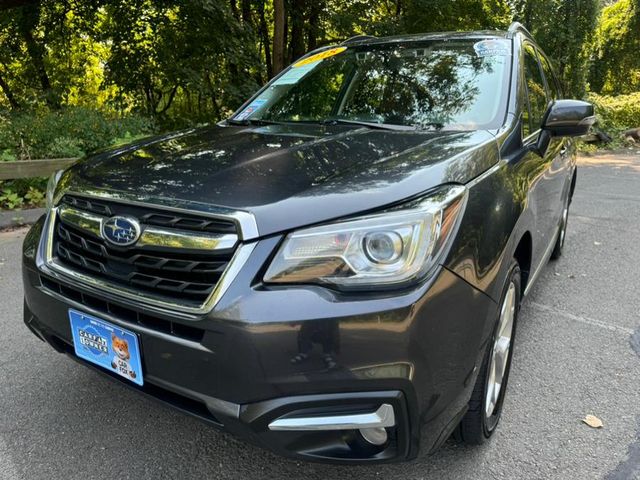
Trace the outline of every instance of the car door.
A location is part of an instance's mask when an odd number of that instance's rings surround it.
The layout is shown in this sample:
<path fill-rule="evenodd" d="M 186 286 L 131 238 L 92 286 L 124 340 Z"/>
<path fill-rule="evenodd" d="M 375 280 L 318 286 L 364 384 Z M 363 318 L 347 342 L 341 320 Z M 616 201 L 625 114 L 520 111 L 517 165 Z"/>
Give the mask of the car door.
<path fill-rule="evenodd" d="M 542 159 L 535 153 L 529 151 L 528 156 L 536 156 L 537 160 L 530 157 L 528 163 L 533 166 L 529 173 L 530 189 L 529 201 L 535 216 L 535 231 L 533 243 L 533 266 L 537 264 L 544 256 L 552 241 L 558 227 L 561 211 L 560 202 L 565 174 L 563 168 L 563 158 L 566 154 L 562 140 L 553 139 Z M 543 116 L 552 98 L 540 64 L 536 50 L 532 43 L 524 42 L 524 75 L 526 96 L 528 100 L 528 107 L 523 113 L 523 142 L 526 147 L 535 145 L 539 137 Z"/>
<path fill-rule="evenodd" d="M 551 168 L 554 175 L 554 192 L 550 199 L 552 202 L 549 206 L 556 218 L 560 221 L 566 197 L 570 184 L 572 168 L 572 157 L 575 153 L 575 141 L 568 137 L 560 137 L 552 140 L 549 149 L 553 156 Z M 563 98 L 558 82 L 550 63 L 544 54 L 538 49 L 537 51 L 542 71 L 546 81 L 548 93 L 552 100 Z"/>

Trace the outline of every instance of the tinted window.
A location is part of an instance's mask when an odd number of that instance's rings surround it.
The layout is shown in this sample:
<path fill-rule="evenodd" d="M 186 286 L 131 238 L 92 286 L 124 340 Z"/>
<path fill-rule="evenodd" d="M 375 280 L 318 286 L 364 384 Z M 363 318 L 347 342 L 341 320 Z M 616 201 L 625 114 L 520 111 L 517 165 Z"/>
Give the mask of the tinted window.
<path fill-rule="evenodd" d="M 550 93 L 553 100 L 560 98 L 557 83 L 549 62 L 544 56 L 539 54 L 538 57 L 540 60 Z"/>
<path fill-rule="evenodd" d="M 238 120 L 259 120 L 285 122 L 321 122 L 339 119 L 418 127 L 460 129 L 497 128 L 503 123 L 505 113 L 506 93 L 511 52 L 511 42 L 503 39 L 493 39 L 477 42 L 429 42 L 402 44 L 369 45 L 335 49 L 334 53 L 313 61 L 313 57 L 295 64 L 274 81 L 234 118 Z"/>
<path fill-rule="evenodd" d="M 545 85 L 534 48 L 530 45 L 525 45 L 525 77 L 529 102 L 529 113 L 525 109 L 524 120 L 524 135 L 526 136 L 533 132 L 537 131 L 540 127 L 544 113 L 548 103 L 547 95 L 545 89 Z"/>

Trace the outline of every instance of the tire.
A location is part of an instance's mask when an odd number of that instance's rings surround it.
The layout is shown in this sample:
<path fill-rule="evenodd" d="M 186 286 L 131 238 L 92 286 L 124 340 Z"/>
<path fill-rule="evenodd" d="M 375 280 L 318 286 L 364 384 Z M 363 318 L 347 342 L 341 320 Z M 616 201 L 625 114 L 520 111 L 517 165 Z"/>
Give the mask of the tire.
<path fill-rule="evenodd" d="M 464 443 L 478 445 L 483 443 L 492 436 L 500 420 L 511 364 L 516 327 L 520 304 L 521 294 L 521 275 L 520 268 L 515 258 L 511 263 L 501 298 L 500 309 L 492 337 L 487 347 L 482 366 L 478 375 L 469 403 L 468 410 L 459 425 L 456 438 Z M 498 335 L 505 332 L 504 326 L 503 313 L 507 309 L 512 311 L 510 339 L 503 370 L 504 371 L 496 399 L 495 390 L 496 381 L 492 385 L 494 386 L 492 400 L 488 399 L 488 395 L 491 378 L 496 378 L 491 375 L 500 362 L 495 360 L 494 351 L 499 351 L 498 336 L 504 347 L 504 335 Z"/>
<path fill-rule="evenodd" d="M 556 260 L 560 258 L 562 254 L 564 245 L 565 243 L 567 226 L 568 222 L 569 207 L 570 203 L 570 199 L 567 199 L 563 212 L 561 220 L 559 234 L 555 245 L 550 257 L 551 260 Z"/>

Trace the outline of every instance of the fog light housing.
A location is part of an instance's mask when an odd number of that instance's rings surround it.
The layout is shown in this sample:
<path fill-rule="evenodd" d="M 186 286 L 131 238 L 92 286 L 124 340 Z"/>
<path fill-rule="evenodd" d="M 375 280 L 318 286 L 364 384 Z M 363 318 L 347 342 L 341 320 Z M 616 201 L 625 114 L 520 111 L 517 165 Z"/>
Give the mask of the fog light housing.
<path fill-rule="evenodd" d="M 387 442 L 388 438 L 388 434 L 386 428 L 364 428 L 359 430 L 360 434 L 366 442 L 376 446 L 383 446 Z"/>
<path fill-rule="evenodd" d="M 413 457 L 417 451 L 417 442 L 412 444 L 412 435 L 408 405 L 404 394 L 399 390 L 320 394 L 278 398 L 247 405 L 241 410 L 240 420 L 250 426 L 260 443 L 267 448 L 279 452 L 285 452 L 297 458 L 312 459 L 337 463 L 350 463 L 354 461 L 373 462 L 384 462 Z"/>

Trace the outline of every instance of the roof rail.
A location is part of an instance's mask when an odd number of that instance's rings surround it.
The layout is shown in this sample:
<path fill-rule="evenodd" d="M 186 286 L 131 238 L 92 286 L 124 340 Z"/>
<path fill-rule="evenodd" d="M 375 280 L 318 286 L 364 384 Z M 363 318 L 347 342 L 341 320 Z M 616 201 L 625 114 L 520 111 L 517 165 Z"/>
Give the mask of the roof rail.
<path fill-rule="evenodd" d="M 520 22 L 515 21 L 510 24 L 510 25 L 508 29 L 508 33 L 513 34 L 517 32 L 522 32 L 526 34 L 526 35 L 530 37 L 532 36 L 525 26 L 520 23 Z"/>
<path fill-rule="evenodd" d="M 364 40 L 370 39 L 374 39 L 377 37 L 370 35 L 357 35 L 352 37 L 351 37 L 341 43 L 341 45 L 345 45 L 359 41 Z"/>

